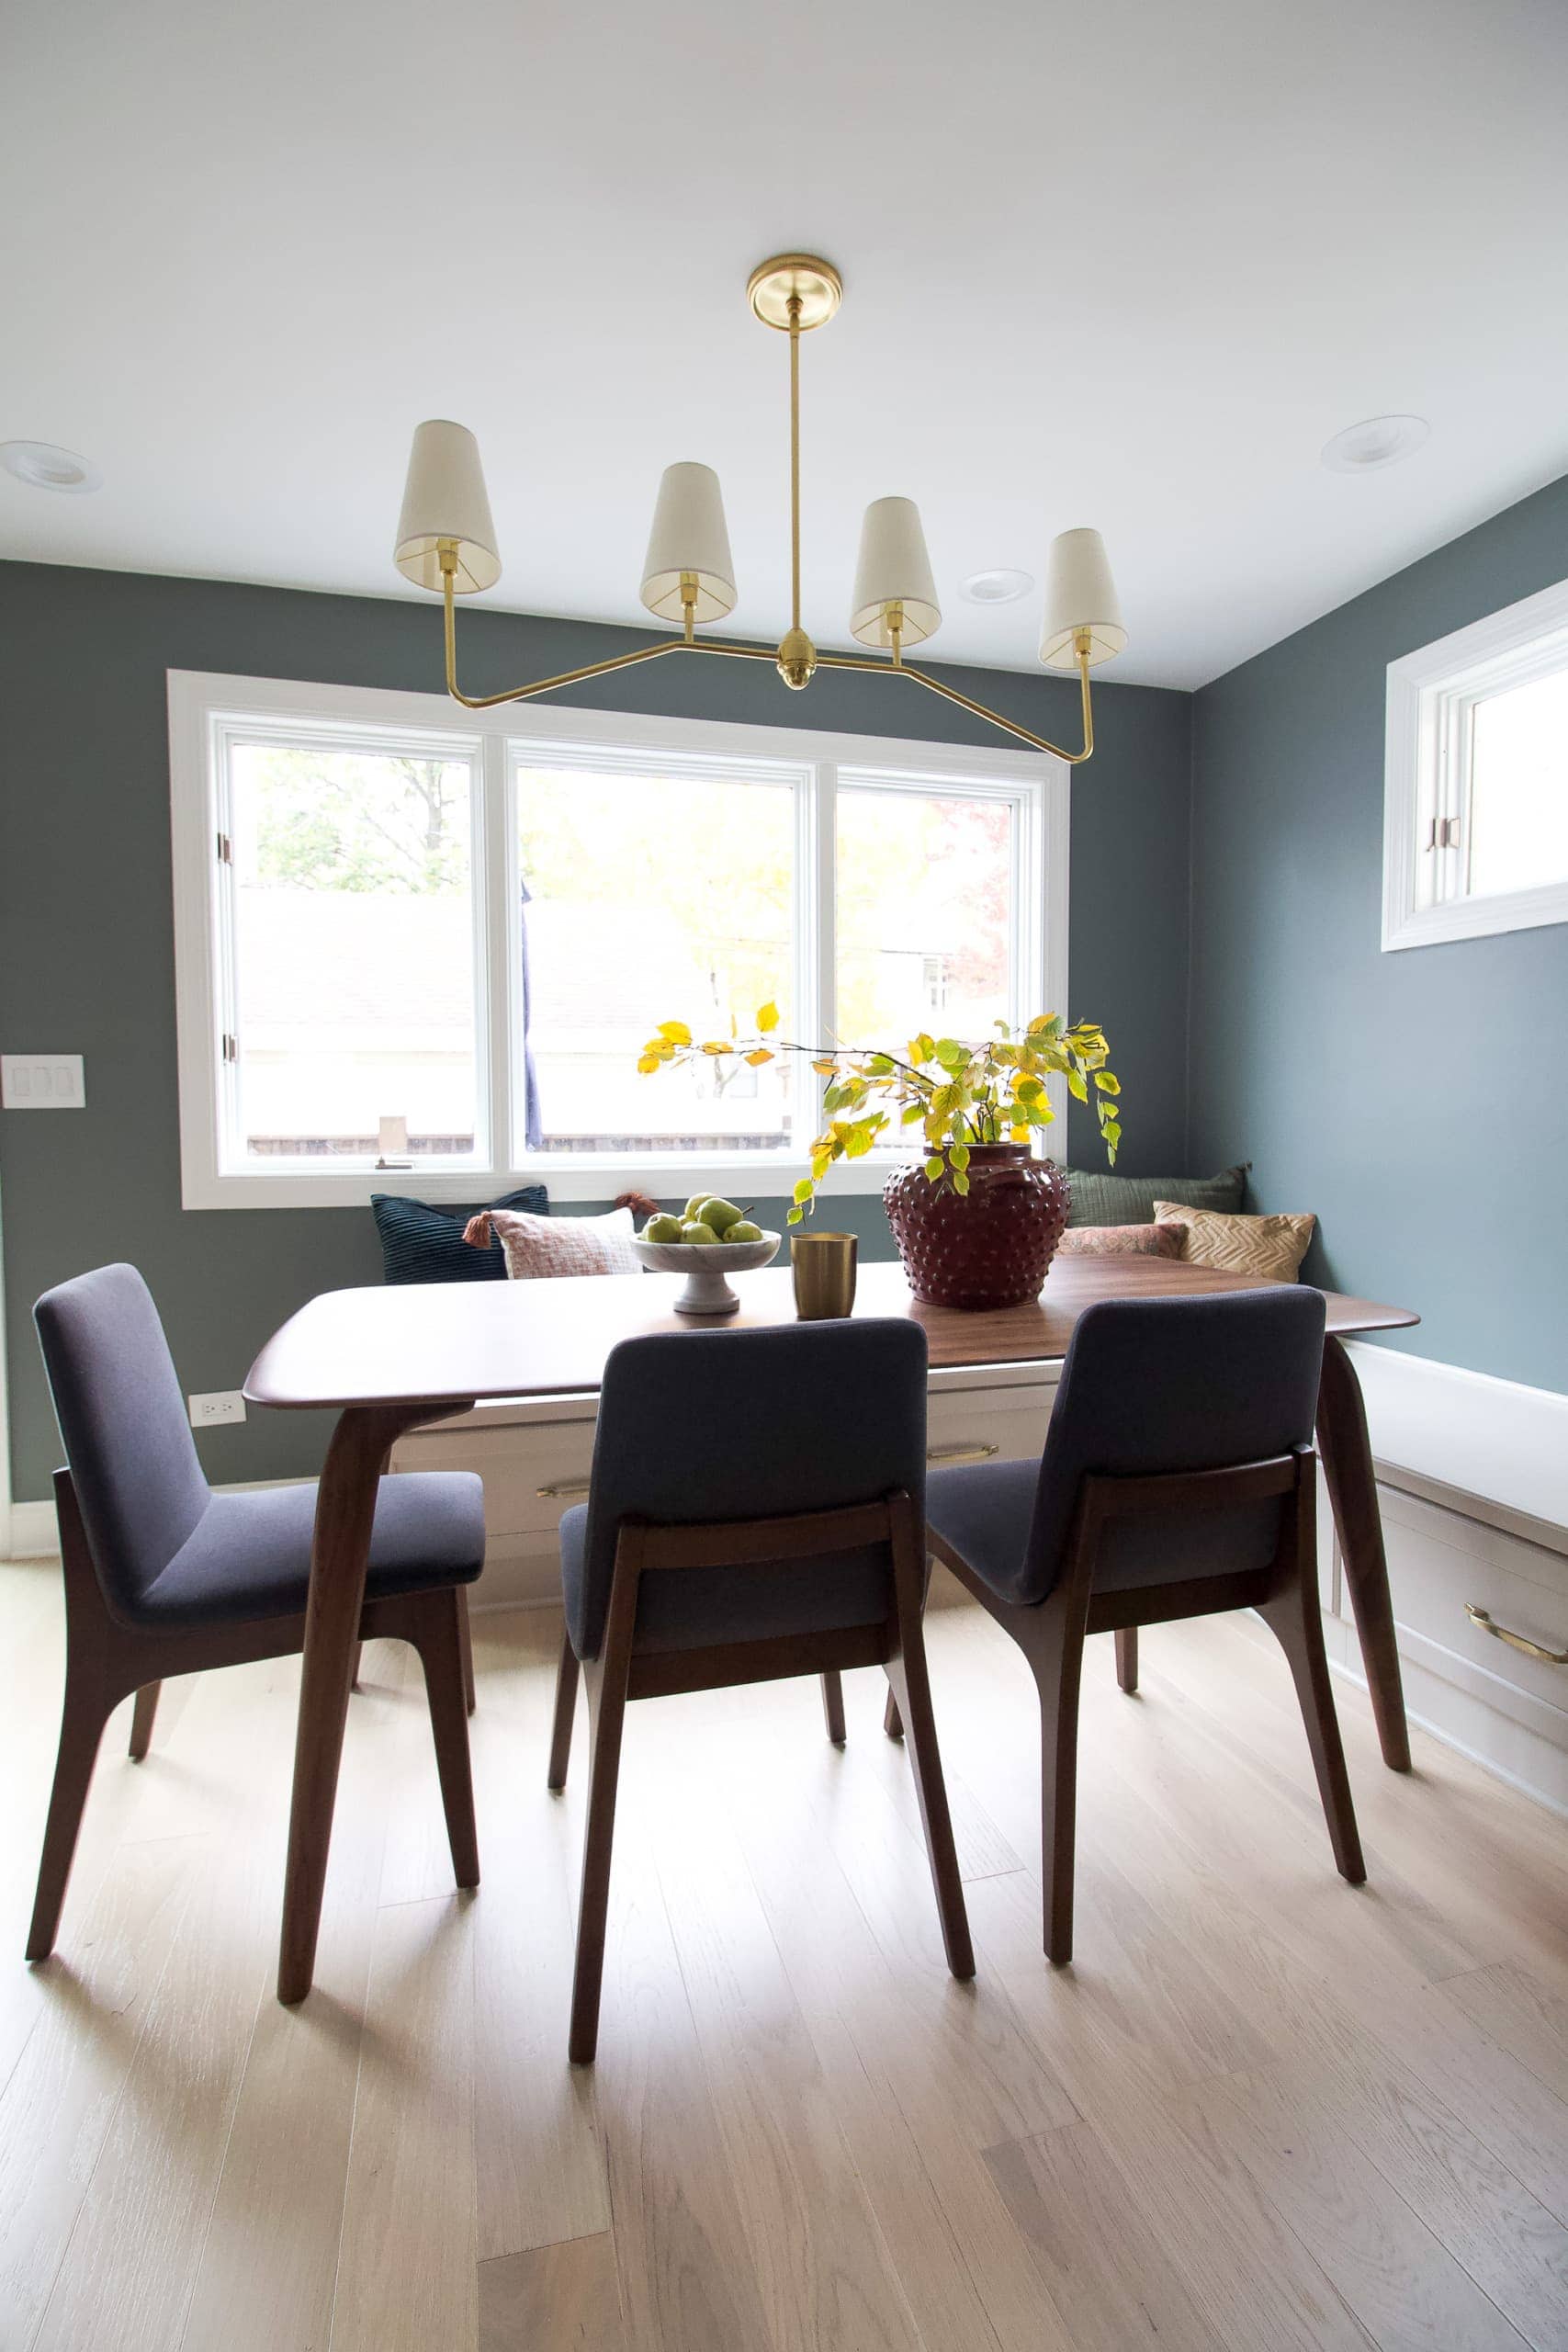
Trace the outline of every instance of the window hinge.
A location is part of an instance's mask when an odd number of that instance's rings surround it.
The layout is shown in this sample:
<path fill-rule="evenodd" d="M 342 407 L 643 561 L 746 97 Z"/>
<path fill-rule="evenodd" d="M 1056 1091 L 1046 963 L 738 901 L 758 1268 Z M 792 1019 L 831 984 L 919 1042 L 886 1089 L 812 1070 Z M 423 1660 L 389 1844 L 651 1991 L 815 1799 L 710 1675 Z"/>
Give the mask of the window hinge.
<path fill-rule="evenodd" d="M 1428 820 L 1427 833 L 1424 848 L 1428 853 L 1435 851 L 1438 844 L 1438 820 L 1435 817 Z"/>
<path fill-rule="evenodd" d="M 232 865 L 233 861 L 231 840 L 228 834 L 220 831 L 216 835 L 216 852 L 219 862 Z"/>
<path fill-rule="evenodd" d="M 1441 820 L 1438 831 L 1438 842 L 1440 847 L 1458 848 L 1460 842 L 1460 820 L 1455 817 Z"/>
<path fill-rule="evenodd" d="M 232 1033 L 224 1033 L 221 1039 L 221 1057 L 226 1064 L 237 1062 L 238 1050 L 237 1038 Z"/>

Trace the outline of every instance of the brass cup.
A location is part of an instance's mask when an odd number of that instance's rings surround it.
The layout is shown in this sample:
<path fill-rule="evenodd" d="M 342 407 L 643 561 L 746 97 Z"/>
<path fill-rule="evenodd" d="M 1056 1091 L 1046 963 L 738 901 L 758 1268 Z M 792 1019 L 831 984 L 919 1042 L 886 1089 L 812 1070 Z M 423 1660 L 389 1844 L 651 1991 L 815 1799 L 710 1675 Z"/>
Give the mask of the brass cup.
<path fill-rule="evenodd" d="M 805 1320 L 847 1317 L 852 1314 L 856 1292 L 858 1238 L 852 1234 L 821 1232 L 791 1236 L 790 1248 L 797 1318 Z"/>

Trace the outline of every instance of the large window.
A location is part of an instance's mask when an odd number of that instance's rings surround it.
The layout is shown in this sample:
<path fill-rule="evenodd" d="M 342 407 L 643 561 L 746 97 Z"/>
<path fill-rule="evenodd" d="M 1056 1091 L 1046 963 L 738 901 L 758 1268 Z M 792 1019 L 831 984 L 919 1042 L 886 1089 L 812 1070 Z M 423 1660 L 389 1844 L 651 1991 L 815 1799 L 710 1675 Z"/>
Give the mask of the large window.
<path fill-rule="evenodd" d="M 1568 583 L 1517 604 L 1389 666 L 1383 946 L 1400 948 L 1568 920 Z"/>
<path fill-rule="evenodd" d="M 721 1038 L 773 1000 L 784 1035 L 802 1042 L 898 1043 L 926 1029 L 976 1035 L 1043 1009 L 1066 1010 L 1066 770 L 1044 757 L 515 707 L 472 720 L 438 697 L 170 673 L 184 1196 L 189 1207 L 364 1201 L 377 1188 L 478 1200 L 535 1173 L 562 1200 L 598 1198 L 633 1183 L 663 1195 L 739 1182 L 749 1198 L 789 1190 L 820 1120 L 819 1080 L 791 1058 L 637 1076 L 639 1046 L 664 1018 Z M 879 1188 L 886 1167 L 862 1162 L 833 1180 L 849 1189 Z"/>

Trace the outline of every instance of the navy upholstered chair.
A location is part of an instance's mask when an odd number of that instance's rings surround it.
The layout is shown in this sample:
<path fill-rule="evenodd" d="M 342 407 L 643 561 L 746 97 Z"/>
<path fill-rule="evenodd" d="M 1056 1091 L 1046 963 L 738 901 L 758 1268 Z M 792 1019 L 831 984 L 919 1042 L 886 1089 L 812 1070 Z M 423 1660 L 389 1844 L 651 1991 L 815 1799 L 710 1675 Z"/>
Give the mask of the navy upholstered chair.
<path fill-rule="evenodd" d="M 107 1265 L 49 1291 L 36 1303 L 35 1318 L 67 1459 L 53 1479 L 65 1584 L 67 1657 L 62 1733 L 27 1958 L 39 1960 L 51 1951 L 103 1726 L 118 1702 L 135 1691 L 130 1754 L 140 1760 L 150 1744 L 161 1680 L 181 1673 L 292 1654 L 301 1650 L 315 1502 L 315 1484 L 215 1496 L 200 1470 L 175 1370 L 151 1294 L 134 1267 Z M 464 1587 L 479 1574 L 485 1552 L 481 1482 L 470 1474 L 416 1474 L 381 1481 L 360 1635 L 401 1638 L 417 1649 L 424 1670 L 446 1819 L 458 1884 L 479 1883 L 467 1720 L 473 1701 Z"/>
<path fill-rule="evenodd" d="M 573 2062 L 592 2060 L 596 2041 L 617 1779 L 625 1709 L 629 1700 L 806 1674 L 821 1674 L 829 1737 L 842 1741 L 841 1669 L 880 1664 L 905 1720 L 948 1961 L 955 1976 L 974 1973 L 970 1941 L 931 1712 L 922 1634 L 927 1351 L 923 1331 L 908 1321 L 832 1321 L 755 1331 L 697 1331 L 630 1340 L 613 1350 L 604 1370 L 588 1503 L 566 1513 L 560 1527 L 566 1611 L 548 1781 L 565 1786 L 580 1668 L 585 1668 L 592 1732 L 591 1779 L 570 2046 Z"/>
<path fill-rule="evenodd" d="M 1121 1687 L 1135 1690 L 1139 1625 L 1234 1609 L 1256 1608 L 1281 1643 L 1294 1679 L 1338 1870 L 1354 1883 L 1365 1875 L 1323 1643 L 1316 1579 L 1313 1439 L 1325 1326 L 1324 1298 L 1314 1289 L 1279 1287 L 1212 1297 L 1104 1302 L 1084 1312 L 1071 1340 L 1042 1460 L 937 1470 L 928 1480 L 929 1544 L 1023 1650 L 1036 1679 L 1042 1712 L 1045 1951 L 1058 1963 L 1071 1958 L 1078 1696 L 1083 1643 L 1088 1633 L 1114 1630 Z M 897 1736 L 897 1715 L 890 1705 L 886 1728 Z"/>

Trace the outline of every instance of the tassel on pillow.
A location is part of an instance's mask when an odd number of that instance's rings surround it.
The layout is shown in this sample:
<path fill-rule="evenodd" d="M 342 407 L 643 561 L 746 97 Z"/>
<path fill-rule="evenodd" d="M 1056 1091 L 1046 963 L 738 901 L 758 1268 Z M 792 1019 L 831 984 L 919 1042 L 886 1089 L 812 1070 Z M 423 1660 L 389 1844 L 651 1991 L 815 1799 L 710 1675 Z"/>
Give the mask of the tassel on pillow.
<path fill-rule="evenodd" d="M 468 1245 L 482 1249 L 490 1247 L 492 1239 L 491 1213 L 485 1211 L 472 1216 L 464 1227 L 463 1239 Z"/>

